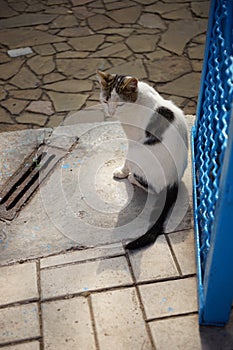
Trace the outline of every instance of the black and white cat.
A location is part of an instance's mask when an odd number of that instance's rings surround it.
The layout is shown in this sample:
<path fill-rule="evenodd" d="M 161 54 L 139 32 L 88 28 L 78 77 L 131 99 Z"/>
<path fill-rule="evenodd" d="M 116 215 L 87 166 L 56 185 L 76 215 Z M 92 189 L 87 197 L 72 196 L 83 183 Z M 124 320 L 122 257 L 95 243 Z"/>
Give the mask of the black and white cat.
<path fill-rule="evenodd" d="M 188 147 L 187 126 L 183 112 L 173 102 L 166 100 L 150 86 L 144 82 L 139 81 L 136 78 L 123 75 L 111 74 L 105 73 L 101 71 L 97 71 L 97 76 L 101 87 L 100 100 L 103 105 L 108 115 L 116 116 L 120 121 L 128 139 L 128 150 L 126 160 L 122 167 L 115 170 L 113 176 L 119 179 L 128 178 L 131 183 L 140 187 L 147 191 L 164 194 L 165 198 L 165 203 L 157 220 L 144 235 L 126 245 L 126 249 L 136 249 L 154 242 L 159 234 L 163 233 L 166 219 L 170 210 L 176 201 L 179 184 L 183 175 L 187 165 Z"/>

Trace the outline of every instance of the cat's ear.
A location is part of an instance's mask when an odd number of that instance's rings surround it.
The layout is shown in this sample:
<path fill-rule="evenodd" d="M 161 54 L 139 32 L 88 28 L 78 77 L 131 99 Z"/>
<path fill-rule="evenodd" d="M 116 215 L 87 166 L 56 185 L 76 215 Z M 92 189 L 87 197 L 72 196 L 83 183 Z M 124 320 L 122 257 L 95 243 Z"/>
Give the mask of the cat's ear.
<path fill-rule="evenodd" d="M 127 78 L 127 79 L 124 83 L 123 89 L 125 89 L 132 92 L 136 92 L 138 85 L 138 80 L 135 78 Z"/>
<path fill-rule="evenodd" d="M 99 81 L 100 84 L 104 87 L 106 87 L 108 83 L 109 78 L 109 74 L 105 73 L 101 71 L 97 70 L 96 73 L 97 73 L 97 77 Z"/>

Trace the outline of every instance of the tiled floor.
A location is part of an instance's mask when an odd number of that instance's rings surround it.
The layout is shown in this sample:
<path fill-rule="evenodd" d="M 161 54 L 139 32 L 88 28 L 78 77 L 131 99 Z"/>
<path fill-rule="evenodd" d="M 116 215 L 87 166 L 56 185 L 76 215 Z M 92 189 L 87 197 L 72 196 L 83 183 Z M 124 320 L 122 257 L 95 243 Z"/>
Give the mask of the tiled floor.
<path fill-rule="evenodd" d="M 169 320 L 171 316 L 184 315 L 195 315 L 197 311 L 195 274 L 181 274 L 177 271 L 181 269 L 178 255 L 174 256 L 167 242 L 169 235 L 160 237 L 154 246 L 135 253 L 126 253 L 120 243 L 112 246 L 84 250 L 80 254 L 76 251 L 21 264 L 6 266 L 1 268 L 1 321 L 0 344 L 19 343 L 35 340 L 43 343 L 44 349 L 128 349 L 154 349 L 156 341 L 156 327 L 161 327 L 157 320 Z M 187 271 L 193 270 L 194 259 L 191 243 L 190 248 L 185 249 Z M 180 246 L 187 244 L 180 239 Z"/>
<path fill-rule="evenodd" d="M 213 328 L 205 327 L 199 330 L 197 312 L 196 279 L 194 271 L 193 232 L 189 230 L 170 234 L 160 238 L 154 246 L 134 253 L 125 252 L 121 244 L 90 249 L 79 252 L 75 251 L 27 262 L 1 267 L 0 288 L 1 302 L 0 315 L 0 344 L 3 349 L 21 350 L 52 349 L 56 350 L 85 349 L 120 349 L 124 350 L 139 349 L 215 349 L 232 349 L 232 340 L 233 332 L 232 321 L 225 328 Z"/>
<path fill-rule="evenodd" d="M 58 125 L 75 111 L 95 105 L 98 101 L 99 92 L 94 73 L 96 68 L 134 75 L 151 83 L 166 97 L 171 98 L 188 113 L 195 113 L 201 70 L 209 1 L 179 1 L 129 0 L 125 1 L 63 0 L 32 1 L 26 0 L 1 0 L 0 46 L 0 131 L 7 131 Z M 194 232 L 190 228 L 160 236 L 154 246 L 132 253 L 125 251 L 121 243 L 81 250 L 64 251 L 40 258 L 18 260 L 0 267 L 0 348 L 7 350 L 132 350 L 233 350 L 233 317 L 225 328 L 198 327 L 198 323 L 194 247 Z M 97 122 L 106 120 L 104 114 L 95 108 L 79 114 L 79 122 Z M 34 53 L 16 58 L 10 58 L 6 50 L 29 46 Z"/>

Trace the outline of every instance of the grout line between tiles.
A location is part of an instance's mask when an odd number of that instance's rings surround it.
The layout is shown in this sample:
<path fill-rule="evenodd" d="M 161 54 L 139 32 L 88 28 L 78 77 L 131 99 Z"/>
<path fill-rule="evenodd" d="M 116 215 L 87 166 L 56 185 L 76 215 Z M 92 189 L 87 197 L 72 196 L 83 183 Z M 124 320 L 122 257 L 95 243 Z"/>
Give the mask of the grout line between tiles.
<path fill-rule="evenodd" d="M 55 265 L 44 267 L 41 268 L 41 270 L 48 270 L 58 268 L 62 268 L 64 266 L 76 265 L 83 264 L 90 262 L 98 261 L 115 258 L 125 256 L 124 253 L 120 253 L 118 254 L 107 256 L 98 257 L 94 258 L 91 258 L 79 261 L 75 261 L 63 263 Z"/>
<path fill-rule="evenodd" d="M 152 347 L 151 349 L 154 350 L 156 350 L 156 346 L 155 346 L 152 334 L 149 326 L 147 322 L 146 321 L 146 314 L 145 310 L 140 293 L 136 280 L 132 266 L 130 260 L 128 253 L 126 251 L 126 257 L 131 275 L 134 282 L 134 285 L 139 302 L 141 311 L 142 313 L 143 320 L 144 320 L 147 333 Z"/>
<path fill-rule="evenodd" d="M 40 350 L 44 350 L 43 332 L 43 326 L 42 311 L 41 290 L 40 273 L 40 260 L 39 260 L 36 265 L 37 269 L 37 284 L 39 297 L 38 304 L 39 321 L 40 329 L 41 340 L 40 345 Z"/>
<path fill-rule="evenodd" d="M 96 350 L 100 350 L 99 342 L 98 337 L 96 326 L 96 324 L 95 320 L 93 307 L 92 302 L 91 296 L 90 294 L 87 298 L 88 305 L 89 307 L 91 320 L 94 336 L 95 343 L 96 349 Z"/>
<path fill-rule="evenodd" d="M 165 233 L 165 238 L 169 247 L 171 254 L 177 270 L 179 274 L 179 276 L 183 276 L 183 274 L 177 258 L 176 256 L 173 248 L 168 235 L 166 234 Z"/>
<path fill-rule="evenodd" d="M 35 263 L 39 261 L 39 258 L 32 258 L 30 259 L 29 257 L 29 259 L 14 261 L 3 263 L 5 264 L 0 264 L 0 269 L 6 267 L 11 267 L 26 263 Z"/>
<path fill-rule="evenodd" d="M 30 299 L 14 302 L 2 305 L 0 305 L 0 310 L 3 309 L 14 307 L 20 306 L 21 305 L 25 305 L 37 302 L 39 301 L 39 298 L 34 298 Z"/>
<path fill-rule="evenodd" d="M 25 344 L 26 344 L 36 341 L 40 341 L 41 339 L 41 337 L 30 337 L 32 338 L 28 338 L 19 340 L 11 341 L 3 343 L 0 344 L 0 348 L 4 348 L 2 349 L 4 350 L 5 347 L 10 346 Z"/>
<path fill-rule="evenodd" d="M 104 288 L 100 288 L 97 290 L 93 290 L 89 289 L 88 291 L 84 291 L 57 296 L 45 298 L 44 297 L 43 302 L 48 302 L 60 300 L 65 299 L 69 299 L 77 297 L 86 297 L 91 294 L 96 294 L 104 292 L 112 291 L 126 288 L 130 288 L 134 286 L 133 282 L 129 284 L 121 285 Z"/>
<path fill-rule="evenodd" d="M 175 318 L 188 316 L 193 315 L 198 315 L 198 311 L 193 311 L 195 312 L 190 312 L 177 314 L 165 316 L 161 316 L 161 317 L 146 319 L 148 320 L 145 322 L 150 323 L 156 321 L 164 320 L 168 319 L 172 319 Z"/>

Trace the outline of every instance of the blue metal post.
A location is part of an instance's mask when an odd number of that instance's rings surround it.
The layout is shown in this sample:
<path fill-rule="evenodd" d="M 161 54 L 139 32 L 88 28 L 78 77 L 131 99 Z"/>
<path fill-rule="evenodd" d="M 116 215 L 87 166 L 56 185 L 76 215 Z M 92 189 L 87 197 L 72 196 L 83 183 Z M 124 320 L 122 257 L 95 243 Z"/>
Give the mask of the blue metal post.
<path fill-rule="evenodd" d="M 233 297 L 233 115 L 232 113 L 229 128 L 228 142 L 224 158 L 220 183 L 219 199 L 217 203 L 215 215 L 216 219 L 213 226 L 209 253 L 207 258 L 204 276 L 204 306 L 201 323 L 212 325 L 219 325 L 224 324 L 228 321 L 230 313 Z"/>

